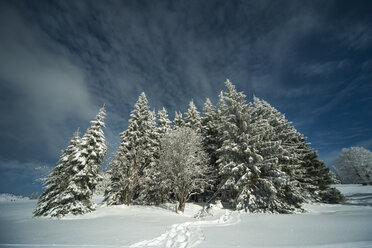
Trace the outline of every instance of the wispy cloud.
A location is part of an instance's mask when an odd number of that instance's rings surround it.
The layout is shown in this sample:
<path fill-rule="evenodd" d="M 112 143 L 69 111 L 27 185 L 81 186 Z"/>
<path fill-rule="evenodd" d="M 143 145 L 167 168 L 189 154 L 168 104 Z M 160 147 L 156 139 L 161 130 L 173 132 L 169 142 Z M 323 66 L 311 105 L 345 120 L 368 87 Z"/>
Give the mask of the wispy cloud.
<path fill-rule="evenodd" d="M 0 9 L 0 68 L 0 87 L 4 93 L 2 102 L 1 111 L 7 113 L 7 117 L 2 119 L 1 130 L 10 130 L 3 138 L 7 141 L 11 139 L 18 144 L 17 148 L 9 148 L 8 152 L 14 155 L 18 153 L 30 153 L 26 149 L 36 153 L 47 150 L 55 156 L 57 147 L 66 142 L 66 137 L 70 137 L 72 133 L 71 126 L 65 126 L 69 122 L 78 123 L 83 120 L 87 122 L 93 117 L 98 108 L 92 100 L 85 79 L 85 75 L 83 71 L 68 59 L 68 52 L 47 37 L 42 31 L 31 25 L 27 24 L 13 8 L 8 7 Z M 64 54 L 60 55 L 62 50 Z"/>
<path fill-rule="evenodd" d="M 372 31 L 371 26 L 365 23 L 359 23 L 357 24 L 351 25 L 347 25 L 345 30 L 339 34 L 338 38 L 348 49 L 359 50 L 365 49 L 369 47 L 371 47 L 372 41 Z"/>
<path fill-rule="evenodd" d="M 304 65 L 301 66 L 296 69 L 296 72 L 303 74 L 307 76 L 315 76 L 313 75 L 319 76 L 323 76 L 327 77 L 331 74 L 338 70 L 342 69 L 348 65 L 349 63 L 346 59 L 339 61 L 328 61 L 323 63 L 319 63 Z"/>
<path fill-rule="evenodd" d="M 290 1 L 130 1 L 16 1 L 2 2 L 0 8 L 0 87 L 2 94 L 0 100 L 0 111 L 5 117 L 0 124 L 0 137 L 7 145 L 1 146 L 1 154 L 6 154 L 8 160 L 25 161 L 29 158 L 39 161 L 56 162 L 60 149 L 65 147 L 75 128 L 80 126 L 84 131 L 100 106 L 105 102 L 107 107 L 107 128 L 105 132 L 108 141 L 114 149 L 120 141 L 118 133 L 126 129 L 130 112 L 140 93 L 145 90 L 152 108 L 160 109 L 165 105 L 172 119 L 175 110 L 186 111 L 188 102 L 193 99 L 200 111 L 206 96 L 216 103 L 218 94 L 224 87 L 224 82 L 227 77 L 250 98 L 254 94 L 267 100 L 308 133 L 321 149 L 338 149 L 339 140 L 333 140 L 329 134 L 323 139 L 316 137 L 317 129 L 328 130 L 329 123 L 323 118 L 341 106 L 349 106 L 355 101 L 369 102 L 371 89 L 367 84 L 371 78 L 369 57 L 360 54 L 369 47 L 370 30 L 363 20 L 352 22 L 348 20 L 341 21 L 333 16 L 334 1 L 314 1 L 308 2 Z M 356 118 L 355 109 L 338 110 L 338 115 L 349 113 L 345 118 Z M 338 125 L 335 131 L 342 131 L 342 127 Z M 349 129 L 345 137 L 353 134 Z M 357 55 L 349 57 L 349 52 Z"/>

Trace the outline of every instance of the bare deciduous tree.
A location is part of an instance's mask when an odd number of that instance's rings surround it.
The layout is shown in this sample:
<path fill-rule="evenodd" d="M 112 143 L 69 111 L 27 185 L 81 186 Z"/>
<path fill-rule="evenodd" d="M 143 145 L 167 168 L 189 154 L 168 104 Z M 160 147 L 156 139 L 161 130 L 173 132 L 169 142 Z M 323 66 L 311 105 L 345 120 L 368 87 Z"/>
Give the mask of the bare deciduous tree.
<path fill-rule="evenodd" d="M 161 140 L 160 164 L 160 168 L 164 177 L 163 183 L 168 183 L 178 203 L 178 207 L 176 208 L 176 212 L 179 211 L 183 212 L 185 208 L 185 204 L 192 195 L 199 193 L 203 190 L 208 183 L 207 173 L 209 171 L 207 154 L 203 151 L 201 138 L 196 132 L 189 128 L 185 127 L 181 127 L 165 135 Z"/>
<path fill-rule="evenodd" d="M 343 148 L 339 156 L 334 163 L 335 163 L 338 175 L 340 176 L 342 183 L 372 183 L 372 152 L 362 147 L 352 147 L 350 148 Z"/>

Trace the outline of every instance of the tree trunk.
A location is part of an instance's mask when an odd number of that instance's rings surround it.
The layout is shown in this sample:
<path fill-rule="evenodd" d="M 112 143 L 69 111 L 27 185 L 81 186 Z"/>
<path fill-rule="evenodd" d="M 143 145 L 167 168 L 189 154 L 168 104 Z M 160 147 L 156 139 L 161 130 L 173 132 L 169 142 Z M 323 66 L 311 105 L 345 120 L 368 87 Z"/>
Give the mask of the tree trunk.
<path fill-rule="evenodd" d="M 180 199 L 179 202 L 178 207 L 178 211 L 184 212 L 185 207 L 185 203 L 186 199 L 182 198 L 184 199 Z"/>
<path fill-rule="evenodd" d="M 184 195 L 186 194 L 180 193 L 182 194 L 178 194 L 177 196 L 178 206 L 176 211 L 177 213 L 177 210 L 183 212 L 184 212 L 186 200 L 186 197 Z"/>

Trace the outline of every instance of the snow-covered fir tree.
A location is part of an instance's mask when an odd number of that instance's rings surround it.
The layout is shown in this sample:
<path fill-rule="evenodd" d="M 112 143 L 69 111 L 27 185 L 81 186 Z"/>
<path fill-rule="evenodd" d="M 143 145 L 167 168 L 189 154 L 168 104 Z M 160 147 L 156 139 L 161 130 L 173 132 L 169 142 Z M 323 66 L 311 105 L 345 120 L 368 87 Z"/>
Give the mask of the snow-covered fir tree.
<path fill-rule="evenodd" d="M 189 107 L 185 115 L 185 126 L 190 128 L 199 133 L 201 132 L 201 119 L 200 114 L 195 105 L 193 101 L 193 100 L 189 102 Z"/>
<path fill-rule="evenodd" d="M 38 200 L 37 206 L 34 212 L 34 216 L 43 216 L 58 217 L 64 215 L 65 212 L 64 207 L 65 200 L 60 197 L 64 191 L 68 187 L 69 179 L 74 171 L 67 171 L 71 168 L 70 163 L 71 155 L 75 153 L 76 150 L 80 149 L 79 147 L 81 140 L 79 136 L 79 132 L 76 131 L 67 148 L 61 152 L 62 154 L 58 162 L 56 167 L 52 170 L 46 179 L 46 187 L 44 191 L 40 196 Z"/>
<path fill-rule="evenodd" d="M 172 127 L 176 128 L 183 127 L 185 125 L 182 114 L 181 112 L 175 112 L 175 117 L 173 121 L 174 126 Z"/>
<path fill-rule="evenodd" d="M 158 205 L 158 204 L 172 201 L 170 192 L 171 192 L 170 180 L 163 174 L 159 168 L 160 158 L 160 142 L 163 137 L 173 130 L 170 125 L 171 121 L 169 119 L 167 111 L 165 108 L 158 111 L 157 130 L 157 148 L 154 154 L 156 161 L 153 165 L 150 170 L 147 170 L 147 174 L 151 174 L 147 177 L 152 181 L 148 182 L 150 191 L 148 194 L 150 196 L 153 191 L 153 196 L 147 198 L 147 204 L 153 204 Z"/>
<path fill-rule="evenodd" d="M 269 124 L 273 129 L 270 140 L 281 142 L 282 152 L 278 156 L 281 169 L 290 178 L 286 185 L 290 190 L 290 194 L 285 197 L 291 199 L 294 203 L 304 201 L 315 201 L 313 200 L 335 203 L 343 199 L 337 190 L 330 187 L 330 180 L 329 170 L 322 161 L 318 161 L 318 154 L 311 149 L 306 141 L 306 137 L 297 131 L 285 117 L 285 116 L 265 101 L 254 96 L 255 118 L 263 118 L 267 120 Z"/>
<path fill-rule="evenodd" d="M 338 169 L 333 166 L 330 171 L 332 182 L 332 184 L 341 184 L 341 182 L 342 184 L 341 179 L 337 170 Z"/>
<path fill-rule="evenodd" d="M 97 186 L 96 187 L 94 194 L 96 195 L 100 195 L 100 196 L 104 195 L 104 194 L 110 183 L 110 176 L 107 170 L 103 170 L 105 171 L 100 171 L 99 174 L 100 180 Z"/>
<path fill-rule="evenodd" d="M 297 131 L 285 117 L 285 116 L 278 111 L 267 102 L 256 97 L 254 97 L 254 119 L 265 119 L 270 126 L 272 131 L 269 138 L 271 141 L 280 142 L 281 152 L 278 156 L 279 163 L 281 166 L 281 170 L 286 173 L 286 175 L 290 177 L 290 183 L 291 191 L 298 197 L 304 199 L 301 195 L 300 183 L 296 180 L 302 175 L 301 170 L 301 164 L 303 158 L 307 152 L 304 148 L 307 146 L 306 139 L 303 135 L 297 132 Z"/>
<path fill-rule="evenodd" d="M 124 186 L 128 186 L 125 182 L 125 177 L 128 172 L 124 171 L 124 156 L 120 152 L 120 148 L 115 154 L 113 158 L 110 162 L 108 166 L 108 170 L 107 172 L 109 176 L 109 181 L 105 190 L 104 195 L 104 201 L 106 205 L 120 205 L 126 203 L 126 199 L 127 195 L 126 194 L 128 189 Z"/>
<path fill-rule="evenodd" d="M 102 129 L 106 126 L 104 122 L 105 114 L 105 109 L 103 106 L 97 115 L 95 120 L 91 121 L 91 125 L 83 136 L 79 145 L 80 149 L 75 150 L 70 159 L 70 170 L 73 172 L 69 179 L 69 183 L 66 189 L 60 197 L 65 201 L 64 209 L 66 210 L 66 213 L 79 214 L 83 214 L 91 211 L 95 209 L 95 205 L 92 199 L 93 194 L 100 180 L 99 169 L 102 164 L 107 153 L 107 147 L 105 141 L 104 133 Z"/>
<path fill-rule="evenodd" d="M 155 112 L 150 112 L 150 117 L 148 133 L 149 137 L 149 143 L 151 151 L 151 154 L 149 158 L 149 162 L 143 169 L 143 173 L 139 187 L 138 196 L 134 202 L 138 204 L 151 205 L 158 205 L 164 202 L 167 197 L 164 195 L 164 191 L 163 176 L 159 169 L 159 147 L 160 137 L 156 123 L 156 119 Z"/>
<path fill-rule="evenodd" d="M 111 184 L 105 194 L 105 202 L 109 205 L 131 204 L 136 200 L 142 201 L 143 197 L 139 198 L 141 191 L 143 194 L 144 172 L 145 168 L 152 166 L 156 161 L 154 154 L 157 148 L 157 137 L 154 133 L 156 128 L 153 112 L 149 111 L 148 102 L 144 91 L 139 97 L 135 105 L 135 109 L 131 113 L 129 121 L 128 129 L 120 134 L 122 140 L 118 150 L 114 159 L 110 164 Z"/>
<path fill-rule="evenodd" d="M 219 173 L 221 177 L 222 195 L 223 200 L 226 200 L 236 207 L 239 203 L 237 201 L 242 190 L 237 188 L 237 184 L 241 177 L 247 173 L 252 174 L 247 164 L 253 164 L 253 158 L 249 159 L 250 154 L 246 154 L 248 137 L 248 126 L 252 120 L 249 111 L 249 105 L 246 103 L 244 94 L 235 90 L 235 86 L 228 80 L 226 82 L 226 92 L 220 94 L 219 98 L 219 114 L 221 123 L 220 124 L 219 129 L 221 145 L 217 150 Z M 254 158 L 259 158 L 258 156 L 254 156 Z"/>
<path fill-rule="evenodd" d="M 209 155 L 211 159 L 211 165 L 215 164 L 217 159 L 216 150 L 218 149 L 220 145 L 219 134 L 219 122 L 217 112 L 215 106 L 211 103 L 210 99 L 207 98 L 203 109 L 203 115 L 204 115 L 201 121 L 202 127 L 201 126 L 201 131 L 203 138 L 203 145 L 205 149 L 205 150 Z"/>
<path fill-rule="evenodd" d="M 171 126 L 170 125 L 171 121 L 169 119 L 167 110 L 164 108 L 162 108 L 162 109 L 158 111 L 158 116 L 157 123 L 158 121 L 157 131 L 160 137 L 162 136 L 171 130 Z"/>
<path fill-rule="evenodd" d="M 80 140 L 77 134 L 72 139 L 69 146 L 64 152 L 60 159 L 59 163 L 53 171 L 48 179 L 48 187 L 40 198 L 39 203 L 34 213 L 35 216 L 47 216 L 60 217 L 70 213 L 75 215 L 82 214 L 92 211 L 95 207 L 92 200 L 92 196 L 100 178 L 98 171 L 101 164 L 102 164 L 107 151 L 104 134 L 102 128 L 105 127 L 104 121 L 105 113 L 105 109 L 101 108 L 94 121 L 91 121 L 91 125 Z"/>
<path fill-rule="evenodd" d="M 201 137 L 193 130 L 187 127 L 180 127 L 166 134 L 161 140 L 160 163 L 160 168 L 161 172 L 168 180 L 171 187 L 171 192 L 173 193 L 178 204 L 176 210 L 183 212 L 187 201 L 193 194 L 202 192 L 205 187 L 209 184 L 209 180 L 207 176 L 209 170 L 208 165 L 207 155 L 203 150 Z"/>
<path fill-rule="evenodd" d="M 300 183 L 296 181 L 294 176 L 299 167 L 300 161 L 293 145 L 286 142 L 289 140 L 293 141 L 292 130 L 286 130 L 288 122 L 282 114 L 266 102 L 254 96 L 254 104 L 252 114 L 253 130 L 257 130 L 259 142 L 255 141 L 251 146 L 258 150 L 263 159 L 263 163 L 259 166 L 261 180 L 265 180 L 274 185 L 271 188 L 271 194 L 267 194 L 268 190 L 266 190 L 267 201 L 269 205 L 268 211 L 273 212 L 280 212 L 285 213 L 293 211 L 295 208 L 299 208 L 302 201 Z M 266 194 L 258 193 L 260 196 Z M 265 209 L 263 206 L 261 203 L 261 208 Z"/>
<path fill-rule="evenodd" d="M 227 81 L 226 84 L 227 90 L 220 97 L 219 109 L 221 116 L 221 123 L 222 145 L 218 150 L 220 173 L 222 176 L 224 184 L 223 188 L 223 198 L 230 201 L 233 206 L 238 209 L 244 209 L 251 212 L 263 212 L 286 213 L 290 212 L 299 207 L 300 199 L 293 192 L 290 177 L 284 172 L 281 160 L 284 156 L 285 152 L 280 139 L 275 139 L 275 128 L 269 124 L 268 115 L 261 113 L 259 114 L 251 105 L 246 103 L 244 94 L 236 91 L 231 82 Z"/>
<path fill-rule="evenodd" d="M 309 181 L 302 187 L 310 193 L 310 201 L 317 201 L 327 203 L 339 203 L 345 200 L 339 191 L 331 186 L 332 182 L 331 176 L 329 172 L 329 168 L 325 165 L 324 161 L 319 160 L 317 152 L 308 147 L 309 151 L 304 158 L 302 165 L 304 173 L 300 181 Z"/>
<path fill-rule="evenodd" d="M 204 150 L 208 155 L 209 162 L 210 168 L 210 173 L 209 177 L 213 180 L 213 184 L 211 188 L 207 190 L 205 197 L 211 198 L 217 189 L 220 182 L 218 174 L 219 170 L 218 171 L 217 158 L 217 150 L 221 144 L 219 137 L 221 136 L 219 133 L 219 126 L 220 122 L 219 120 L 217 111 L 215 107 L 207 97 L 203 110 L 203 115 L 201 122 L 201 133 L 203 140 L 203 144 Z"/>

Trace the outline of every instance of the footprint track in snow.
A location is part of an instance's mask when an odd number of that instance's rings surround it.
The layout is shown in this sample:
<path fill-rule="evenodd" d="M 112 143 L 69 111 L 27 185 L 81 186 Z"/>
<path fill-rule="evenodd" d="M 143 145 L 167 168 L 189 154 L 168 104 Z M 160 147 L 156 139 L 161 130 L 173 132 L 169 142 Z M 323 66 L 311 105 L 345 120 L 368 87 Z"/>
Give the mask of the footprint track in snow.
<path fill-rule="evenodd" d="M 155 247 L 178 248 L 190 248 L 196 246 L 206 239 L 200 227 L 213 226 L 220 226 L 233 225 L 241 221 L 237 212 L 235 212 L 234 217 L 232 211 L 226 210 L 225 214 L 221 216 L 218 220 L 206 221 L 201 220 L 201 221 L 188 222 L 177 224 L 172 225 L 170 229 L 158 237 L 154 238 L 155 239 L 141 241 L 131 245 L 130 248 L 149 247 Z"/>

